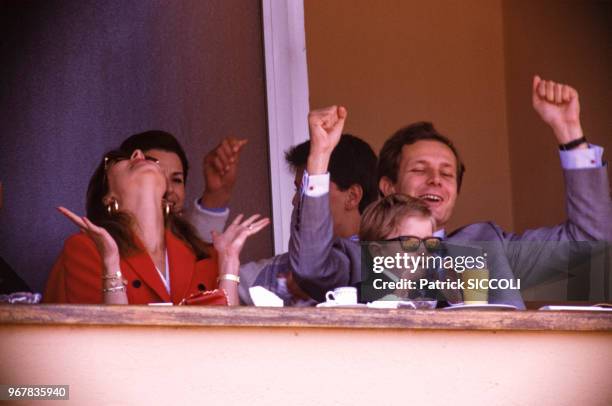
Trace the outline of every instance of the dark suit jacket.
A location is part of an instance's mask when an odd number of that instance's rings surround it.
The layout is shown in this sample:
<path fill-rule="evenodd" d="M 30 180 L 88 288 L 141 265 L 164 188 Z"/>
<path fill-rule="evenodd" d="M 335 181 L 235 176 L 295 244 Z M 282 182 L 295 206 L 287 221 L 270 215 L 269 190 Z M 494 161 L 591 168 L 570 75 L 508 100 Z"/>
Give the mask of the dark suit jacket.
<path fill-rule="evenodd" d="M 483 248 L 489 252 L 489 262 L 490 278 L 511 279 L 516 277 L 525 278 L 527 283 L 546 277 L 549 261 L 563 251 L 539 242 L 590 241 L 612 241 L 612 204 L 606 166 L 599 168 L 564 170 L 566 190 L 567 221 L 559 225 L 529 230 L 520 235 L 505 232 L 496 224 L 489 222 L 471 224 L 449 235 L 448 241 L 459 244 L 466 242 L 470 244 L 487 242 Z M 302 289 L 318 301 L 323 301 L 326 292 L 340 286 L 358 285 L 361 281 L 361 261 L 359 244 L 350 240 L 333 237 L 333 224 L 329 207 L 329 196 L 311 197 L 304 195 L 299 204 L 300 217 L 292 227 L 289 245 L 290 266 L 296 280 Z M 519 291 L 507 289 L 503 290 L 489 290 L 489 302 L 514 305 L 520 308 L 525 308 Z M 533 244 L 517 244 L 517 242 L 533 242 Z"/>
<path fill-rule="evenodd" d="M 10 294 L 16 292 L 33 292 L 29 287 L 8 264 L 0 256 L 0 294 Z"/>
<path fill-rule="evenodd" d="M 127 291 L 129 304 L 145 304 L 155 302 L 172 302 L 176 305 L 184 298 L 201 290 L 211 290 L 217 287 L 218 266 L 215 252 L 212 258 L 197 261 L 194 253 L 187 245 L 167 230 L 165 235 L 170 269 L 170 285 L 171 295 L 168 294 L 158 273 L 149 255 L 143 250 L 126 258 L 121 258 L 120 267 L 124 278 L 128 280 Z M 93 240 L 84 234 L 76 234 L 66 240 L 64 247 L 49 276 L 43 298 L 46 303 L 78 303 L 87 304 L 103 303 L 102 282 L 103 263 Z"/>

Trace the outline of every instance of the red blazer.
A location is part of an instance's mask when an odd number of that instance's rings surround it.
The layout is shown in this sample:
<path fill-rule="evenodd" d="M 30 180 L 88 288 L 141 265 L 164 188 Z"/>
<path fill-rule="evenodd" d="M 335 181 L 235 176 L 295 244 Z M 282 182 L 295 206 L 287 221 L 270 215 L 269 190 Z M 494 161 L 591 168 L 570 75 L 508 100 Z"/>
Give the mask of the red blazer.
<path fill-rule="evenodd" d="M 177 305 L 182 299 L 202 290 L 212 290 L 217 288 L 218 267 L 216 253 L 213 249 L 212 257 L 198 261 L 190 247 L 166 229 L 165 237 L 170 271 L 170 285 L 171 295 L 168 294 L 150 257 L 144 250 L 125 258 L 121 258 L 120 266 L 123 276 L 127 281 L 127 296 L 130 304 L 146 304 L 154 302 L 172 302 Z M 52 270 L 46 285 L 43 301 L 49 303 L 64 303 L 103 304 L 102 281 L 103 263 L 92 239 L 83 233 L 71 236 L 66 240 L 63 249 Z"/>

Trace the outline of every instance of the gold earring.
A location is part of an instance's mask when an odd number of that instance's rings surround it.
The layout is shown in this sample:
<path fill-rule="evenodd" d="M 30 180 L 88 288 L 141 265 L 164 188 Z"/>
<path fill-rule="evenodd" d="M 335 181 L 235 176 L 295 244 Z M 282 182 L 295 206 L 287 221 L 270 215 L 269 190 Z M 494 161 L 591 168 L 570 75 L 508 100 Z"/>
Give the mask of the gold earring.
<path fill-rule="evenodd" d="M 167 201 L 163 201 L 163 207 L 164 213 L 166 217 L 170 214 L 171 208 L 171 204 Z"/>
<path fill-rule="evenodd" d="M 107 211 L 109 216 L 111 216 L 119 211 L 119 204 L 117 200 L 116 199 L 112 199 L 112 200 L 106 207 Z"/>

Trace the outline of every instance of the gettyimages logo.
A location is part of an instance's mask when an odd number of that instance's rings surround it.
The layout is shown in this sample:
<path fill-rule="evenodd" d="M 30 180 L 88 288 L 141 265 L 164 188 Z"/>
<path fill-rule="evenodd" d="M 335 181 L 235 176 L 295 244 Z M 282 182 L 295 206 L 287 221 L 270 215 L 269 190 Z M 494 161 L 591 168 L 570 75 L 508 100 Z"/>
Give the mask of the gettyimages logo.
<path fill-rule="evenodd" d="M 459 256 L 455 257 L 451 256 L 436 256 L 422 252 L 418 255 L 413 254 L 396 252 L 395 255 L 385 256 L 374 256 L 372 270 L 375 273 L 381 273 L 386 269 L 403 269 L 414 274 L 418 268 L 432 268 L 449 270 L 453 270 L 459 274 L 466 270 L 477 269 L 485 269 L 487 253 L 477 256 Z"/>
<path fill-rule="evenodd" d="M 411 251 L 394 241 L 362 242 L 362 296 L 366 301 L 383 300 L 426 300 L 430 299 L 445 300 L 450 303 L 467 302 L 478 303 L 487 302 L 489 290 L 521 290 L 521 280 L 514 278 L 491 278 L 488 266 L 488 253 L 480 247 L 441 244 L 436 250 L 423 249 Z"/>

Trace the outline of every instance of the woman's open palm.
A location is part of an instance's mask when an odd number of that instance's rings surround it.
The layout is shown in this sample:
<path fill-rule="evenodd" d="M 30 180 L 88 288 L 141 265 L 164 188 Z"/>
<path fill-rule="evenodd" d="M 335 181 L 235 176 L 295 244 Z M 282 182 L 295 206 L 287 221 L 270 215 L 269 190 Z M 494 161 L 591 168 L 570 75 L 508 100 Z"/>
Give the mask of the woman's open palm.
<path fill-rule="evenodd" d="M 255 234 L 268 225 L 270 221 L 266 218 L 261 219 L 259 214 L 254 215 L 243 221 L 242 220 L 244 216 L 240 213 L 222 234 L 215 231 L 212 232 L 213 240 L 213 244 L 219 255 L 230 257 L 238 257 L 242 249 L 247 238 L 252 235 Z"/>
<path fill-rule="evenodd" d="M 81 217 L 69 210 L 63 207 L 59 207 L 58 210 L 74 223 L 78 227 L 93 240 L 104 262 L 107 266 L 112 265 L 118 266 L 120 261 L 119 250 L 115 241 L 107 230 L 94 224 L 88 219 L 85 217 Z"/>

